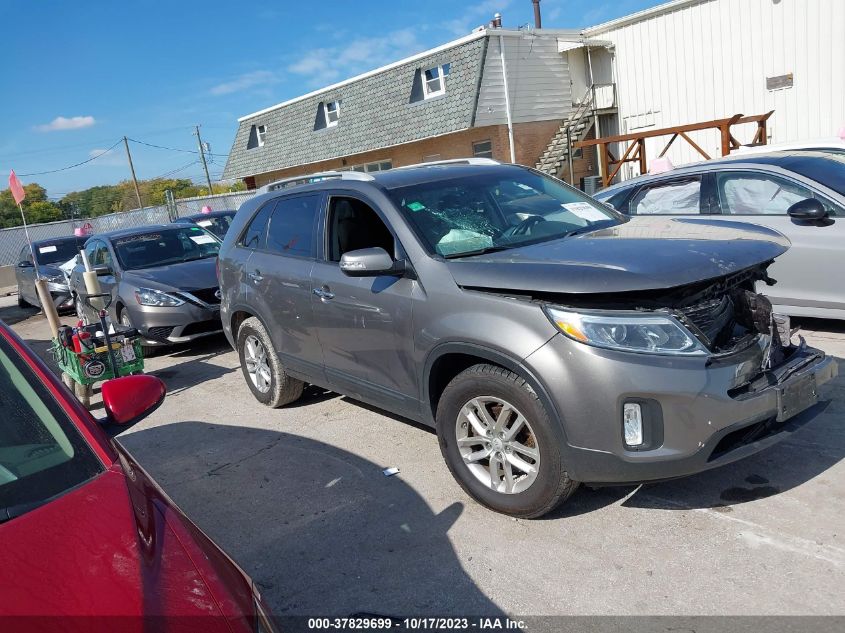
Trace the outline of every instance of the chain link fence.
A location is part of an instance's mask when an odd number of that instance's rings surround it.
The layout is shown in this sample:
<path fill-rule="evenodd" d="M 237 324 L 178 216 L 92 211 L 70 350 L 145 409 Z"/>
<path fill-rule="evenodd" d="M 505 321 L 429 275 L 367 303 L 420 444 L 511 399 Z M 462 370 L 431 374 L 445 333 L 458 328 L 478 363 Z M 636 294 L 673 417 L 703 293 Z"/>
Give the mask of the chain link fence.
<path fill-rule="evenodd" d="M 181 199 L 172 201 L 168 204 L 131 211 L 115 213 L 96 217 L 28 225 L 31 241 L 74 235 L 74 229 L 90 225 L 93 233 L 98 233 L 153 224 L 166 224 L 180 217 L 200 212 L 204 206 L 210 206 L 213 211 L 239 208 L 242 203 L 254 196 L 256 192 L 237 192 L 227 194 Z M 26 235 L 22 226 L 12 228 L 0 229 L 0 266 L 16 265 L 20 254 L 26 243 Z"/>

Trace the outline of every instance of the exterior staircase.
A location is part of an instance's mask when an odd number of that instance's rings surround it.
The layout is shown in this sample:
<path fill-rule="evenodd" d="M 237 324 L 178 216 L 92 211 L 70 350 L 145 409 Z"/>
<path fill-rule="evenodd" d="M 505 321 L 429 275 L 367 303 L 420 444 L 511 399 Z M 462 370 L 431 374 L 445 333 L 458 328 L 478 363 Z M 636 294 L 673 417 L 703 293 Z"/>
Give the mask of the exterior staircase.
<path fill-rule="evenodd" d="M 595 91 L 591 85 L 578 107 L 561 124 L 560 128 L 548 145 L 535 166 L 538 170 L 550 175 L 557 177 L 569 159 L 570 152 L 576 149 L 569 145 L 583 140 L 594 126 L 594 99 Z"/>

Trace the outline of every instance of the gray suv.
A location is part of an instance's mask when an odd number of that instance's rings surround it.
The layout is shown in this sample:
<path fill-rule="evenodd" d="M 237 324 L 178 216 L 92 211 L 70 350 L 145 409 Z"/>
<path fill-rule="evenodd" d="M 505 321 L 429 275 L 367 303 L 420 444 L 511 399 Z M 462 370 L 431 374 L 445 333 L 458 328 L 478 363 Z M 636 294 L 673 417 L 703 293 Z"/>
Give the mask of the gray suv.
<path fill-rule="evenodd" d="M 580 482 L 591 484 L 645 482 L 687 475 L 732 462 L 782 439 L 814 416 L 819 387 L 837 374 L 837 364 L 818 350 L 790 342 L 789 327 L 754 290 L 756 280 L 774 283 L 765 270 L 789 245 L 783 235 L 763 227 L 715 219 L 627 218 L 564 184 L 528 168 L 469 160 L 461 164 L 417 166 L 374 174 L 328 173 L 254 197 L 241 207 L 220 249 L 221 315 L 225 334 L 239 353 L 247 386 L 258 400 L 274 408 L 297 400 L 305 383 L 313 383 L 435 427 L 446 464 L 465 491 L 486 506 L 514 516 L 539 517 L 570 496 Z"/>

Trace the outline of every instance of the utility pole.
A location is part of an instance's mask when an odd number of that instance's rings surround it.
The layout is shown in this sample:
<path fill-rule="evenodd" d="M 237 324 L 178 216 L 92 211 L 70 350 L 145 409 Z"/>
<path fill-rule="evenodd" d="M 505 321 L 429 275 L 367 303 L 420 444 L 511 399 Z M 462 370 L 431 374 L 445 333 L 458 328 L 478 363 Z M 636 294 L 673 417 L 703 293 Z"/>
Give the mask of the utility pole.
<path fill-rule="evenodd" d="M 204 149 L 201 138 L 198 124 L 195 128 L 195 133 L 197 137 L 199 151 L 201 158 L 207 181 L 208 189 L 208 194 L 212 195 L 213 191 L 211 182 L 205 157 Z"/>
<path fill-rule="evenodd" d="M 131 173 L 138 204 L 139 209 L 143 208 L 140 192 L 137 180 L 131 155 L 128 144 L 128 140 L 126 136 L 124 136 L 123 139 L 125 146 L 126 152 Z"/>

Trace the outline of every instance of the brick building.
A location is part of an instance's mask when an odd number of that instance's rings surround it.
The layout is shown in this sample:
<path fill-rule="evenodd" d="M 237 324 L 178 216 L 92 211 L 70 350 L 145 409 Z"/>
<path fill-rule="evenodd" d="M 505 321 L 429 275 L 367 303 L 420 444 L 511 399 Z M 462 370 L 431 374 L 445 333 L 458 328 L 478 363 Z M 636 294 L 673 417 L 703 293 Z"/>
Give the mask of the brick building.
<path fill-rule="evenodd" d="M 241 118 L 223 177 L 243 179 L 251 189 L 282 178 L 329 170 L 351 169 L 372 171 L 434 160 L 477 156 L 530 165 L 569 179 L 569 141 L 592 137 L 599 114 L 613 112 L 615 102 L 594 103 L 595 87 L 576 97 L 574 92 L 587 86 L 570 76 L 571 50 L 590 47 L 595 57 L 604 51 L 604 42 L 585 41 L 580 31 L 546 29 L 514 30 L 485 26 L 458 40 L 246 116 Z M 595 173 L 595 162 L 590 155 L 573 154 L 572 163 L 575 184 Z M 584 119 L 574 126 L 573 113 Z M 563 133 L 571 124 L 569 138 Z"/>

